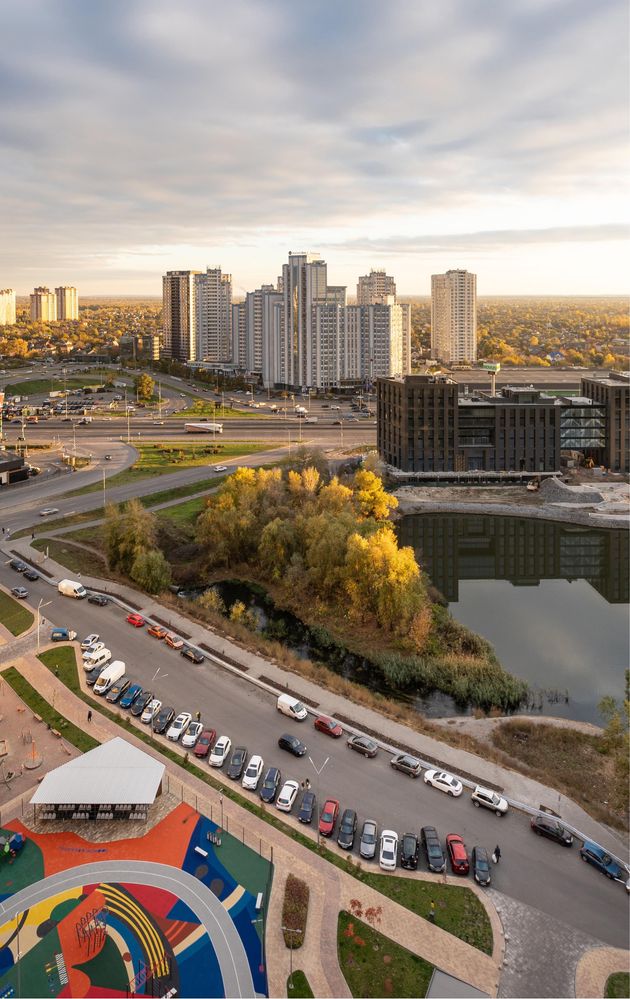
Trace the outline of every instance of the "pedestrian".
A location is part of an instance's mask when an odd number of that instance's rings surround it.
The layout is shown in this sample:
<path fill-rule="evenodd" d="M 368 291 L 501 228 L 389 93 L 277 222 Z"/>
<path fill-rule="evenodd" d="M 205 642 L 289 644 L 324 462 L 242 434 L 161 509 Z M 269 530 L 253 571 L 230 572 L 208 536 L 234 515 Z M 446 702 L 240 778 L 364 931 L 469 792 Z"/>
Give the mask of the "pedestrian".
<path fill-rule="evenodd" d="M 201 717 L 201 712 L 198 710 L 196 713 L 196 721 L 199 722 Z"/>
<path fill-rule="evenodd" d="M 501 858 L 501 851 L 499 845 L 497 845 L 494 850 L 492 858 L 495 864 L 498 864 Z"/>
<path fill-rule="evenodd" d="M 55 667 L 55 676 L 58 677 L 59 675 L 59 667 L 57 664 Z"/>
<path fill-rule="evenodd" d="M 300 786 L 303 791 L 305 790 L 306 786 L 306 784 L 304 780 L 302 780 Z"/>
<path fill-rule="evenodd" d="M 4 536 L 5 532 L 5 528 L 3 525 L 2 529 L 2 533 Z"/>
<path fill-rule="evenodd" d="M 309 779 L 307 778 L 306 777 L 305 783 L 306 789 L 309 790 L 311 789 L 311 783 Z"/>
<path fill-rule="evenodd" d="M 87 714 L 87 720 L 89 724 L 92 720 L 92 710 L 90 709 Z"/>
<path fill-rule="evenodd" d="M 434 922 L 435 922 L 435 902 L 432 898 L 430 901 L 430 909 L 428 917 L 429 921 Z"/>
<path fill-rule="evenodd" d="M 35 533 L 36 532 L 32 531 L 31 538 L 33 541 L 35 538 Z"/>

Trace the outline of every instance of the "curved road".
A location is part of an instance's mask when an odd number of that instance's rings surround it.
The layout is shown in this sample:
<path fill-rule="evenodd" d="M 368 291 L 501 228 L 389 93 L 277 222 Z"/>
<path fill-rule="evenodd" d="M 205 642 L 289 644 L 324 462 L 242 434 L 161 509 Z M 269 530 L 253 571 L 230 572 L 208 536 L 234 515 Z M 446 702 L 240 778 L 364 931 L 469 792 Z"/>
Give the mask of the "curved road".
<path fill-rule="evenodd" d="M 4 923 L 42 901 L 63 891 L 83 885 L 101 882 L 152 885 L 170 892 L 186 903 L 195 914 L 211 939 L 221 971 L 225 997 L 256 997 L 247 955 L 239 935 L 229 914 L 220 901 L 204 884 L 186 872 L 169 866 L 151 862 L 131 862 L 107 861 L 82 865 L 50 876 L 17 893 L 0 905 L 0 922 Z"/>

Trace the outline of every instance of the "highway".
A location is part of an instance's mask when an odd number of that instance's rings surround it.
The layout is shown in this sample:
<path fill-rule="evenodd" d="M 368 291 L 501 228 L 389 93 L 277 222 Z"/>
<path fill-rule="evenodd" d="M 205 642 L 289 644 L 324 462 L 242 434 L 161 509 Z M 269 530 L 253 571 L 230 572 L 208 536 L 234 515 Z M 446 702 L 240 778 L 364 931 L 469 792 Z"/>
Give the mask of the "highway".
<path fill-rule="evenodd" d="M 30 604 L 36 606 L 41 597 L 52 602 L 45 612 L 50 623 L 74 627 L 81 637 L 91 632 L 99 633 L 114 657 L 124 659 L 129 674 L 177 711 L 201 709 L 203 723 L 231 737 L 233 745 L 246 745 L 250 754 L 259 753 L 268 765 L 280 766 L 283 778 L 310 779 L 321 801 L 328 795 L 338 798 L 342 807 L 355 807 L 360 819 L 374 818 L 381 827 L 393 827 L 401 834 L 410 831 L 418 833 L 422 824 L 436 825 L 443 841 L 448 832 L 461 833 L 469 848 L 478 843 L 491 851 L 498 842 L 502 851 L 502 863 L 493 869 L 494 888 L 612 945 L 626 948 L 628 936 L 628 900 L 622 885 L 611 882 L 579 861 L 577 845 L 568 850 L 532 834 L 527 817 L 513 811 L 503 818 L 472 806 L 466 790 L 460 799 L 452 799 L 434 789 L 391 770 L 385 753 L 370 761 L 347 749 L 345 739 L 335 740 L 314 731 L 311 720 L 298 724 L 276 713 L 273 697 L 208 660 L 197 667 L 146 633 L 125 623 L 123 612 L 113 605 L 103 608 L 62 597 L 44 580 L 28 584 Z M 320 782 L 306 759 L 297 760 L 277 747 L 277 737 L 285 731 L 299 735 L 318 767 L 328 759 Z M 0 569 L 0 581 L 5 587 L 22 583 L 21 577 L 3 563 Z M 326 694 L 322 691 L 321 710 L 326 712 Z"/>

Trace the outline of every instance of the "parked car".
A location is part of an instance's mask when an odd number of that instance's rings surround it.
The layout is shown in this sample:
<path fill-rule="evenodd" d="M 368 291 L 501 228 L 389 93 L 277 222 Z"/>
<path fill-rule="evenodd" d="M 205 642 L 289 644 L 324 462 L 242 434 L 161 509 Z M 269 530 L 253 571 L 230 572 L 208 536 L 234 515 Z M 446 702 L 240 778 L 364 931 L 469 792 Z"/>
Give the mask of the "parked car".
<path fill-rule="evenodd" d="M 401 753 L 396 755 L 391 759 L 390 763 L 393 768 L 402 772 L 411 777 L 417 777 L 421 774 L 422 766 L 419 760 L 409 754 Z"/>
<path fill-rule="evenodd" d="M 445 772 L 436 770 L 427 770 L 424 775 L 424 782 L 454 797 L 460 796 L 463 790 L 463 786 L 461 782 L 451 775 Z"/>
<path fill-rule="evenodd" d="M 283 786 L 275 802 L 277 809 L 286 812 L 291 812 L 299 791 L 299 785 L 297 781 L 293 780 L 287 780 Z"/>
<path fill-rule="evenodd" d="M 580 856 L 583 861 L 593 866 L 611 880 L 617 880 L 622 881 L 627 885 L 629 874 L 628 870 L 620 864 L 608 853 L 599 845 L 590 841 L 585 841 L 580 850 Z"/>
<path fill-rule="evenodd" d="M 88 602 L 100 606 L 106 606 L 109 602 L 109 598 L 102 594 L 97 593 L 93 593 L 88 596 Z"/>
<path fill-rule="evenodd" d="M 438 834 L 436 829 L 430 826 L 426 826 L 421 829 L 421 838 L 425 853 L 429 870 L 435 873 L 442 873 L 446 867 L 446 862 Z"/>
<path fill-rule="evenodd" d="M 360 856 L 365 859 L 373 859 L 376 853 L 378 834 L 378 829 L 376 821 L 369 819 L 364 821 L 361 832 L 359 847 Z"/>
<path fill-rule="evenodd" d="M 318 731 L 338 739 L 344 734 L 341 725 L 332 719 L 325 716 L 320 716 L 315 719 L 314 724 L 315 729 Z"/>
<path fill-rule="evenodd" d="M 23 574 L 24 578 L 32 582 L 38 581 L 40 578 L 40 574 L 35 571 L 35 570 L 31 568 L 26 568 Z"/>
<path fill-rule="evenodd" d="M 88 650 L 88 649 L 100 640 L 100 635 L 96 633 L 90 633 L 81 643 L 81 650 L 84 651 Z"/>
<path fill-rule="evenodd" d="M 357 824 L 357 813 L 352 809 L 345 809 L 342 814 L 337 837 L 337 842 L 340 848 L 347 850 L 351 850 L 354 844 Z"/>
<path fill-rule="evenodd" d="M 103 663 L 93 668 L 85 673 L 85 678 L 87 686 L 94 686 L 96 682 L 100 675 L 106 667 L 107 664 Z"/>
<path fill-rule="evenodd" d="M 372 758 L 376 756 L 378 751 L 378 744 L 364 735 L 353 735 L 347 741 L 348 747 L 360 753 L 366 757 Z"/>
<path fill-rule="evenodd" d="M 192 719 L 191 713 L 187 712 L 180 712 L 172 722 L 166 732 L 167 739 L 171 741 L 178 741 L 180 738 L 186 731 Z"/>
<path fill-rule="evenodd" d="M 90 658 L 92 654 L 96 653 L 105 648 L 105 643 L 102 641 L 96 641 L 82 650 L 82 658 L 84 661 Z"/>
<path fill-rule="evenodd" d="M 468 874 L 470 865 L 468 856 L 465 844 L 461 836 L 457 834 L 448 834 L 446 838 L 446 846 L 448 855 L 453 873 L 463 875 Z"/>
<path fill-rule="evenodd" d="M 132 716 L 141 718 L 147 706 L 154 700 L 153 696 L 153 692 L 143 689 L 140 695 L 135 698 L 130 708 L 130 712 Z"/>
<path fill-rule="evenodd" d="M 24 562 L 18 559 L 12 559 L 9 563 L 10 568 L 19 573 L 23 573 L 28 567 Z"/>
<path fill-rule="evenodd" d="M 52 642 L 65 641 L 74 641 L 78 635 L 75 631 L 62 627 L 57 627 L 52 629 L 50 638 Z"/>
<path fill-rule="evenodd" d="M 289 752 L 298 757 L 305 755 L 307 751 L 306 745 L 295 736 L 284 733 L 279 739 L 278 744 L 280 748 Z"/>
<path fill-rule="evenodd" d="M 166 645 L 173 649 L 178 650 L 182 649 L 184 644 L 183 640 L 176 636 L 170 633 L 167 633 L 164 639 Z"/>
<path fill-rule="evenodd" d="M 147 634 L 160 640 L 164 639 L 166 637 L 167 631 L 166 629 L 159 625 L 151 625 L 147 630 Z"/>
<path fill-rule="evenodd" d="M 129 686 L 131 681 L 123 673 L 123 676 L 111 686 L 107 692 L 105 700 L 111 703 L 116 703 L 125 692 Z"/>
<path fill-rule="evenodd" d="M 316 801 L 316 794 L 311 790 L 306 790 L 303 795 L 298 816 L 299 821 L 304 824 L 310 824 L 312 820 L 315 809 Z"/>
<path fill-rule="evenodd" d="M 29 595 L 28 590 L 24 587 L 21 586 L 17 587 L 13 587 L 10 592 L 18 599 L 27 599 Z"/>
<path fill-rule="evenodd" d="M 153 731 L 157 734 L 162 734 L 170 725 L 175 715 L 175 711 L 173 707 L 167 706 L 161 708 L 159 712 L 154 717 L 152 725 Z"/>
<path fill-rule="evenodd" d="M 205 657 L 202 653 L 197 650 L 187 646 L 181 650 L 180 654 L 185 658 L 195 664 L 199 664 L 205 661 Z"/>
<path fill-rule="evenodd" d="M 490 789 L 485 788 L 478 785 L 474 789 L 471 795 L 471 799 L 476 807 L 484 807 L 494 811 L 497 816 L 502 816 L 508 811 L 508 804 L 505 798 L 502 797 Z"/>
<path fill-rule="evenodd" d="M 233 751 L 230 760 L 226 769 L 226 773 L 229 778 L 235 780 L 240 780 L 246 765 L 248 754 L 247 748 L 243 746 L 237 746 Z"/>
<path fill-rule="evenodd" d="M 471 865 L 475 881 L 482 886 L 486 887 L 491 884 L 491 873 L 490 862 L 487 851 L 484 847 L 475 846 L 472 850 L 471 857 Z"/>
<path fill-rule="evenodd" d="M 231 739 L 226 736 L 221 736 L 216 742 L 212 748 L 209 758 L 209 764 L 214 767 L 218 768 L 222 767 L 229 755 L 231 747 Z"/>
<path fill-rule="evenodd" d="M 216 739 L 216 731 L 213 729 L 204 729 L 194 748 L 194 754 L 196 758 L 203 759 L 209 755 L 210 750 Z"/>
<path fill-rule="evenodd" d="M 397 865 L 398 841 L 398 834 L 392 830 L 383 830 L 380 840 L 379 861 L 380 868 L 384 870 L 395 870 Z"/>
<path fill-rule="evenodd" d="M 319 831 L 320 835 L 328 837 L 332 835 L 338 815 L 339 809 L 339 801 L 335 799 L 327 799 L 324 804 L 319 819 Z"/>
<path fill-rule="evenodd" d="M 564 846 L 569 847 L 573 845 L 573 835 L 556 819 L 552 816 L 546 816 L 538 815 L 531 819 L 531 827 L 536 834 L 550 839 Z"/>
<path fill-rule="evenodd" d="M 264 762 L 261 756 L 252 754 L 242 778 L 242 787 L 249 790 L 256 790 L 259 781 L 264 767 Z"/>
<path fill-rule="evenodd" d="M 162 701 L 156 698 L 152 698 L 143 710 L 141 717 L 141 723 L 148 724 L 152 722 L 156 715 L 160 712 L 162 705 Z"/>
<path fill-rule="evenodd" d="M 143 689 L 141 684 L 131 681 L 130 684 L 120 699 L 119 704 L 122 709 L 129 709 L 135 701 L 135 699 L 141 695 Z"/>
<path fill-rule="evenodd" d="M 129 613 L 126 618 L 126 622 L 137 628 L 143 627 L 145 623 L 144 619 L 141 614 L 135 613 Z"/>
<path fill-rule="evenodd" d="M 419 848 L 419 844 L 418 837 L 412 833 L 408 833 L 403 835 L 401 842 L 401 849 L 400 860 L 402 869 L 416 870 L 418 866 Z"/>
<path fill-rule="evenodd" d="M 263 780 L 259 793 L 261 800 L 266 803 L 272 803 L 275 799 L 281 778 L 281 773 L 279 769 L 275 767 L 271 767 L 267 771 Z"/>

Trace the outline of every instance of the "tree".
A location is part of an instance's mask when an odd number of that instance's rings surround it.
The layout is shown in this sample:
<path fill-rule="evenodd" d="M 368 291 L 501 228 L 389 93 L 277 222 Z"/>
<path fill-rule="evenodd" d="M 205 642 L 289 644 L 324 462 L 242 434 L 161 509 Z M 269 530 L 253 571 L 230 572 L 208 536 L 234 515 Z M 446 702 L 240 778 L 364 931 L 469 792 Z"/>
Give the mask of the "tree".
<path fill-rule="evenodd" d="M 137 376 L 134 380 L 135 389 L 138 399 L 149 400 L 152 398 L 154 391 L 155 385 L 154 381 L 148 374 L 144 373 Z"/>
<path fill-rule="evenodd" d="M 162 551 L 156 548 L 148 550 L 142 549 L 136 554 L 129 575 L 135 582 L 149 593 L 156 594 L 166 589 L 171 584 L 171 572 L 170 567 Z"/>
<path fill-rule="evenodd" d="M 355 613 L 360 618 L 364 618 L 366 612 L 373 614 L 380 626 L 386 630 L 406 635 L 412 620 L 426 599 L 420 576 L 420 572 L 412 547 L 399 548 L 392 528 L 390 524 L 381 526 L 374 534 L 366 538 L 357 533 L 350 536 L 347 547 L 345 586 Z"/>
<path fill-rule="evenodd" d="M 107 556 L 110 567 L 119 569 L 129 576 L 137 556 L 142 552 L 156 548 L 157 522 L 155 515 L 145 509 L 137 499 L 132 499 L 121 508 L 111 505 L 106 508 L 104 532 Z"/>
<path fill-rule="evenodd" d="M 398 502 L 395 497 L 386 492 L 381 479 L 371 471 L 365 470 L 359 470 L 355 475 L 353 481 L 353 491 L 355 504 L 361 516 L 365 518 L 372 517 L 377 520 L 386 520 L 391 510 L 398 506 Z"/>
<path fill-rule="evenodd" d="M 282 580 L 292 555 L 296 548 L 296 533 L 294 523 L 290 520 L 276 518 L 266 524 L 262 531 L 258 548 L 258 560 L 263 570 L 274 580 Z"/>

